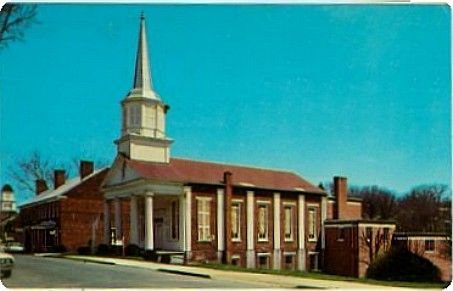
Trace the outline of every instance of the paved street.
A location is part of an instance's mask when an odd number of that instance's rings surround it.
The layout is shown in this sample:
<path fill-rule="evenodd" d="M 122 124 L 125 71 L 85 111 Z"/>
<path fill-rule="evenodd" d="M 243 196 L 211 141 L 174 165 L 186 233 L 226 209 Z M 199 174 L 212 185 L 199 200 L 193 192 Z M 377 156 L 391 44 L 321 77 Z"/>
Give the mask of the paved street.
<path fill-rule="evenodd" d="M 117 258 L 105 258 L 86 256 L 68 256 L 64 258 L 43 257 L 28 255 L 16 255 L 16 265 L 11 278 L 5 279 L 2 283 L 8 288 L 60 288 L 174 288 L 273 288 L 334 289 L 338 290 L 343 289 L 379 289 L 408 290 L 404 288 L 396 288 L 388 286 L 370 285 L 357 282 L 324 280 L 283 276 L 279 275 L 261 274 L 209 269 L 191 266 L 172 265 Z M 188 273 L 211 277 L 207 278 L 186 275 Z M 165 270 L 184 274 L 176 274 L 160 271 Z"/>
<path fill-rule="evenodd" d="M 11 277 L 1 281 L 8 288 L 68 288 L 72 287 L 85 288 L 195 288 L 261 288 L 270 287 L 269 285 L 256 282 L 247 283 L 224 280 L 217 278 L 209 279 L 191 276 L 165 273 L 153 270 L 127 266 L 99 264 L 65 259 L 44 257 L 37 257 L 29 255 L 15 255 L 16 261 L 16 265 Z"/>

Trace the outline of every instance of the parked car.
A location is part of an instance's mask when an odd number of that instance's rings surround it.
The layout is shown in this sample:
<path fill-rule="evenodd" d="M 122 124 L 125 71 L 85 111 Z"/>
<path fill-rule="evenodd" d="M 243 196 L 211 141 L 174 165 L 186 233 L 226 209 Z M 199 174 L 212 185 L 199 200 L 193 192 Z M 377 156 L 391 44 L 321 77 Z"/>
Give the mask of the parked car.
<path fill-rule="evenodd" d="M 18 242 L 8 242 L 5 247 L 5 252 L 12 253 L 19 253 L 24 251 L 24 248 L 22 244 Z"/>
<path fill-rule="evenodd" d="M 14 266 L 14 257 L 10 254 L 2 252 L 0 252 L 0 264 L 1 278 L 7 278 L 11 276 L 12 270 Z"/>

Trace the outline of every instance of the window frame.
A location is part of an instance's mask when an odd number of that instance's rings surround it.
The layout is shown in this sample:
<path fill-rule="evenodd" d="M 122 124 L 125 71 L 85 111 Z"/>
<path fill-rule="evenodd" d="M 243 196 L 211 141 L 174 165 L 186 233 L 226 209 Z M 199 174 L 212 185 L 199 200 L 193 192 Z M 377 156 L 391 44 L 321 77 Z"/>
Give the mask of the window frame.
<path fill-rule="evenodd" d="M 435 240 L 433 239 L 426 239 L 425 238 L 424 243 L 425 252 L 430 253 L 434 253 L 436 248 L 435 247 Z M 430 248 L 426 247 L 428 246 L 432 246 Z"/>
<path fill-rule="evenodd" d="M 308 213 L 307 223 L 308 235 L 307 233 L 308 241 L 311 242 L 316 242 L 317 240 L 317 233 L 318 231 L 317 220 L 319 208 L 319 205 L 315 204 L 311 205 L 307 205 L 307 215 Z M 311 216 L 310 212 L 314 213 L 313 214 L 313 237 L 310 237 L 311 233 L 311 229 L 310 224 Z"/>
<path fill-rule="evenodd" d="M 257 253 L 256 258 L 258 265 L 257 263 L 257 268 L 260 269 L 271 269 L 271 264 L 270 257 L 271 259 L 270 253 Z M 265 258 L 266 259 L 266 263 L 264 268 L 261 266 L 260 261 L 261 258 Z"/>
<path fill-rule="evenodd" d="M 257 228 L 257 241 L 260 242 L 268 242 L 269 240 L 269 215 L 270 201 L 257 201 L 257 224 L 256 222 Z M 260 208 L 262 208 L 263 206 L 265 210 L 264 219 L 265 236 L 264 237 L 260 237 Z"/>
<path fill-rule="evenodd" d="M 233 199 L 231 205 L 231 211 L 230 215 L 231 221 L 231 240 L 234 242 L 241 242 L 241 221 L 242 215 L 241 217 L 243 199 L 241 200 Z M 233 214 L 234 210 L 232 209 L 235 207 L 237 211 L 236 217 L 236 221 L 233 220 Z M 237 235 L 236 238 L 233 234 L 233 228 L 235 224 L 237 228 Z"/>
<path fill-rule="evenodd" d="M 295 239 L 295 223 L 296 217 L 295 213 L 296 207 L 296 203 L 294 202 L 283 202 L 283 211 L 284 213 L 283 218 L 284 216 L 283 225 L 283 233 L 284 241 L 287 242 L 293 242 Z M 290 235 L 291 236 L 287 237 L 286 226 L 287 226 L 286 222 L 287 216 L 286 217 L 287 212 L 285 211 L 288 209 L 290 210 L 289 214 L 290 220 L 289 225 Z"/>
<path fill-rule="evenodd" d="M 211 221 L 211 207 L 212 197 L 200 196 L 196 197 L 197 229 L 197 242 L 212 242 Z M 204 231 L 200 231 L 200 230 L 204 228 Z M 204 214 L 204 219 L 203 217 Z M 200 218 L 201 215 L 201 220 Z"/>

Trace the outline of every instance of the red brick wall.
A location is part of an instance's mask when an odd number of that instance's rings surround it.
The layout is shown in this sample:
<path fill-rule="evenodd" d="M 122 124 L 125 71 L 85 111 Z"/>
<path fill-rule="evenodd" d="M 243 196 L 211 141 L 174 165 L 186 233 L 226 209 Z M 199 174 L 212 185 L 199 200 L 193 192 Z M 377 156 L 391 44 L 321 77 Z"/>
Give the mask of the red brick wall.
<path fill-rule="evenodd" d="M 239 257 L 239 265 L 245 267 L 246 265 L 246 257 L 247 235 L 247 217 L 246 219 L 247 207 L 246 194 L 244 191 L 238 190 L 233 189 L 233 200 L 238 199 L 242 200 L 241 206 L 240 221 L 240 235 L 241 241 L 232 241 L 232 255 L 238 257 Z"/>
<path fill-rule="evenodd" d="M 273 243 L 274 233 L 274 226 L 273 219 L 274 215 L 273 202 L 273 193 L 264 191 L 256 191 L 255 194 L 254 220 L 255 229 L 254 232 L 255 252 L 256 254 L 261 253 L 270 253 L 269 260 L 269 266 L 273 266 L 273 255 L 272 257 L 274 247 Z M 258 241 L 258 201 L 264 201 L 268 202 L 268 241 Z M 258 262 L 258 255 L 255 261 Z"/>
<path fill-rule="evenodd" d="M 408 248 L 411 252 L 415 253 L 429 260 L 438 267 L 441 272 L 441 279 L 444 281 L 452 281 L 452 271 L 451 258 L 446 255 L 447 245 L 448 242 L 445 240 L 434 240 L 435 246 L 433 251 L 425 251 L 425 242 L 424 238 L 419 240 L 410 240 L 407 242 Z"/>
<path fill-rule="evenodd" d="M 192 260 L 197 261 L 217 261 L 217 192 L 217 188 L 211 187 L 195 187 L 195 185 L 192 189 L 192 200 L 191 204 L 192 212 L 192 239 L 191 237 L 192 245 Z M 210 228 L 213 239 L 208 242 L 199 242 L 198 239 L 197 206 L 197 197 L 211 197 L 210 216 Z"/>
<path fill-rule="evenodd" d="M 357 226 L 343 227 L 344 240 L 340 239 L 340 227 L 326 227 L 325 233 L 326 237 L 325 260 L 324 271 L 328 273 L 347 276 L 357 276 L 358 266 L 358 249 L 357 230 Z"/>
<path fill-rule="evenodd" d="M 298 247 L 298 233 L 297 229 L 298 209 L 298 202 L 297 195 L 291 194 L 287 194 L 283 193 L 281 196 L 280 219 L 281 231 L 280 230 L 281 246 L 281 250 L 285 252 L 296 252 Z M 293 237 L 293 241 L 285 241 L 285 216 L 284 209 L 285 203 L 294 203 L 295 207 L 294 208 L 292 220 L 292 228 L 294 231 Z"/>
<path fill-rule="evenodd" d="M 367 269 L 372 261 L 376 256 L 376 255 L 389 250 L 391 246 L 391 239 L 393 235 L 394 229 L 389 229 L 388 237 L 386 241 L 383 240 L 383 227 L 378 225 L 372 227 L 372 237 L 371 243 L 367 243 L 366 238 L 366 226 L 359 224 L 357 236 L 359 250 L 358 265 L 358 277 L 365 277 Z M 376 243 L 379 238 L 381 242 L 378 244 Z M 381 245 L 378 250 L 377 245 Z"/>
<path fill-rule="evenodd" d="M 96 246 L 103 242 L 103 195 L 99 190 L 100 185 L 108 171 L 104 171 L 93 177 L 66 193 L 66 199 L 60 200 L 60 214 L 59 218 L 60 224 L 60 244 L 64 245 L 68 251 L 76 251 L 78 247 L 84 246 L 88 246 L 88 242 L 92 239 L 92 225 L 98 217 L 97 227 L 95 237 L 95 244 Z"/>
<path fill-rule="evenodd" d="M 346 211 L 343 212 L 343 216 L 344 215 L 343 219 L 361 219 L 362 217 L 362 203 L 358 201 L 348 201 L 346 204 Z M 336 202 L 333 200 L 329 199 L 328 204 L 327 219 L 334 219 L 334 214 L 336 210 Z"/>

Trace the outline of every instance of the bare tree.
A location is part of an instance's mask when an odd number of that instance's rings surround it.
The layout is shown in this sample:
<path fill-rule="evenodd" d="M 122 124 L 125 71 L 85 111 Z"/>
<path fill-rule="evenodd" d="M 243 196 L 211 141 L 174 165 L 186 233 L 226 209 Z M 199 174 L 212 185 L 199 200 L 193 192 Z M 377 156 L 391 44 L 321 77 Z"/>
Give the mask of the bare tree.
<path fill-rule="evenodd" d="M 47 159 L 43 158 L 39 152 L 35 151 L 25 158 L 19 160 L 8 168 L 8 172 L 9 176 L 17 186 L 19 190 L 30 193 L 35 191 L 35 180 L 40 179 L 44 179 L 49 186 L 53 181 L 53 171 L 55 167 L 56 169 L 56 164 Z"/>
<path fill-rule="evenodd" d="M 36 22 L 37 6 L 36 4 L 26 4 L 10 3 L 6 3 L 2 8 L 0 12 L 0 49 L 8 46 L 9 42 L 19 41 L 23 40 L 24 34 L 24 30 L 31 24 Z"/>
<path fill-rule="evenodd" d="M 451 209 L 451 204 L 450 200 L 451 194 L 451 190 L 445 185 L 432 184 L 434 185 L 424 185 L 414 188 L 401 198 L 400 197 L 397 218 L 397 225 L 400 231 L 444 232 L 450 233 Z"/>
<path fill-rule="evenodd" d="M 380 254 L 389 250 L 391 246 L 389 230 L 386 231 L 382 228 L 376 228 L 366 227 L 361 233 L 360 237 L 362 241 L 361 247 L 368 253 L 368 257 L 362 258 L 361 262 L 370 265 Z"/>
<path fill-rule="evenodd" d="M 397 201 L 396 197 L 394 193 L 386 189 L 376 186 L 365 186 L 363 187 L 351 187 L 349 190 L 349 195 L 353 196 L 357 196 L 362 198 L 362 217 L 369 219 L 381 219 L 385 220 L 394 218 L 396 216 L 397 208 Z"/>

